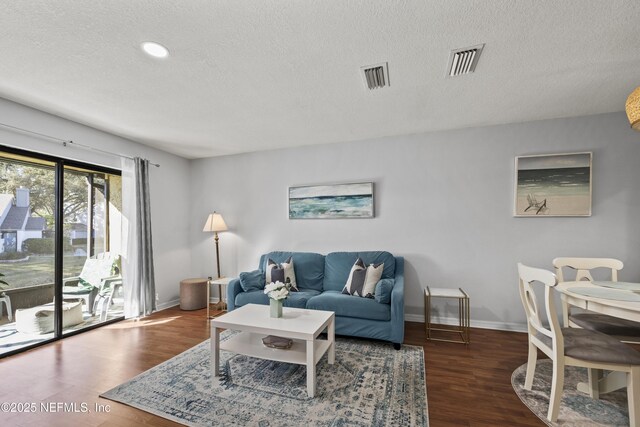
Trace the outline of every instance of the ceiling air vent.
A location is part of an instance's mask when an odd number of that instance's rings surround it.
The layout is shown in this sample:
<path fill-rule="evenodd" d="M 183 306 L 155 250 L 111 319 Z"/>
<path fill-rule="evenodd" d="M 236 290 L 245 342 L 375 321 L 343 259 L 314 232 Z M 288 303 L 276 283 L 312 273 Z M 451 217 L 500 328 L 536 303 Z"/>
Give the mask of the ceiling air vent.
<path fill-rule="evenodd" d="M 390 86 L 388 72 L 388 66 L 386 62 L 383 63 L 361 67 L 363 75 L 364 82 L 366 87 L 371 90 L 384 87 L 386 86 Z"/>
<path fill-rule="evenodd" d="M 481 44 L 475 46 L 452 50 L 450 56 L 447 69 L 447 76 L 452 77 L 462 75 L 474 72 L 479 58 L 485 44 Z"/>

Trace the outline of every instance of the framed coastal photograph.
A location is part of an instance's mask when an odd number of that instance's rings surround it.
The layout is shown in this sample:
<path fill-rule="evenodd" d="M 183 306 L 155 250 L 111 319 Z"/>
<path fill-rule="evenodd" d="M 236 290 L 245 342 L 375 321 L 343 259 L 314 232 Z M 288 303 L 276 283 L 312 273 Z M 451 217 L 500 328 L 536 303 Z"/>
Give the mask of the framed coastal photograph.
<path fill-rule="evenodd" d="M 591 216 L 592 180 L 592 152 L 587 152 L 577 153 L 525 156 L 516 157 L 515 207 L 514 215 L 518 217 L 564 216 Z"/>
<path fill-rule="evenodd" d="M 374 218 L 374 198 L 372 182 L 360 183 L 302 186 L 290 187 L 288 200 L 289 206 L 289 219 L 328 219 L 351 218 Z"/>

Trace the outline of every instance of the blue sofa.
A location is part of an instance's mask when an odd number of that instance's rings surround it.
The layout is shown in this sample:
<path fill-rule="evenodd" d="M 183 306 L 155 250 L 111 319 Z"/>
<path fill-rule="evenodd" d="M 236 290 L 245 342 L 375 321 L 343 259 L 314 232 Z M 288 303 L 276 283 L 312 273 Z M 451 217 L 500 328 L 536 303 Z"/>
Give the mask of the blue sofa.
<path fill-rule="evenodd" d="M 336 334 L 384 340 L 392 342 L 397 350 L 404 340 L 404 259 L 383 251 L 368 251 L 366 252 L 334 252 L 326 255 L 304 252 L 271 252 L 261 256 L 258 269 L 264 271 L 269 258 L 280 264 L 292 256 L 299 292 L 291 292 L 283 306 L 334 311 L 336 318 Z M 381 280 L 386 279 L 391 288 L 390 303 L 378 302 L 378 296 L 374 299 L 342 294 L 342 290 L 348 278 L 351 268 L 359 256 L 366 264 L 385 262 Z M 261 290 L 244 292 L 239 279 L 234 279 L 228 284 L 227 295 L 227 306 L 229 311 L 246 304 L 269 304 L 268 296 Z"/>

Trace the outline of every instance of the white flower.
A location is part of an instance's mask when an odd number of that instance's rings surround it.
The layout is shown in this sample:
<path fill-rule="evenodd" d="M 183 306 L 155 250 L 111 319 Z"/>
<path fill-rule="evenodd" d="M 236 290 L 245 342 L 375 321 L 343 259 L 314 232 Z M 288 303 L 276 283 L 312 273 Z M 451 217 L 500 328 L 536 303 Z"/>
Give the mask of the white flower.
<path fill-rule="evenodd" d="M 285 284 L 279 281 L 278 281 L 267 284 L 263 292 L 268 295 L 268 297 L 275 300 L 279 300 L 286 299 L 288 296 L 289 292 Z"/>

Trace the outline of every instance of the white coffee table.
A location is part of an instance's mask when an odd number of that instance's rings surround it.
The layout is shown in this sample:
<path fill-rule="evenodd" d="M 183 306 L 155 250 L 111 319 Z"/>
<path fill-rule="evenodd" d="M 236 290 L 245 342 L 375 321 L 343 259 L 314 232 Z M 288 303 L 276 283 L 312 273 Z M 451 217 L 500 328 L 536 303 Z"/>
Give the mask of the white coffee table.
<path fill-rule="evenodd" d="M 335 358 L 335 316 L 333 312 L 317 310 L 312 310 L 283 307 L 283 318 L 270 318 L 270 306 L 264 305 L 248 304 L 211 320 L 211 361 L 212 373 L 214 378 L 219 375 L 220 349 L 258 358 L 296 364 L 305 365 L 307 369 L 307 388 L 309 397 L 314 397 L 316 386 L 316 365 L 323 355 L 328 351 L 328 364 L 334 364 Z M 269 348 L 263 345 L 262 338 L 269 335 L 273 335 L 293 339 L 293 346 L 286 350 Z M 240 331 L 242 332 L 223 342 L 219 340 L 221 328 Z M 318 335 L 327 329 L 327 340 L 317 340 Z"/>

